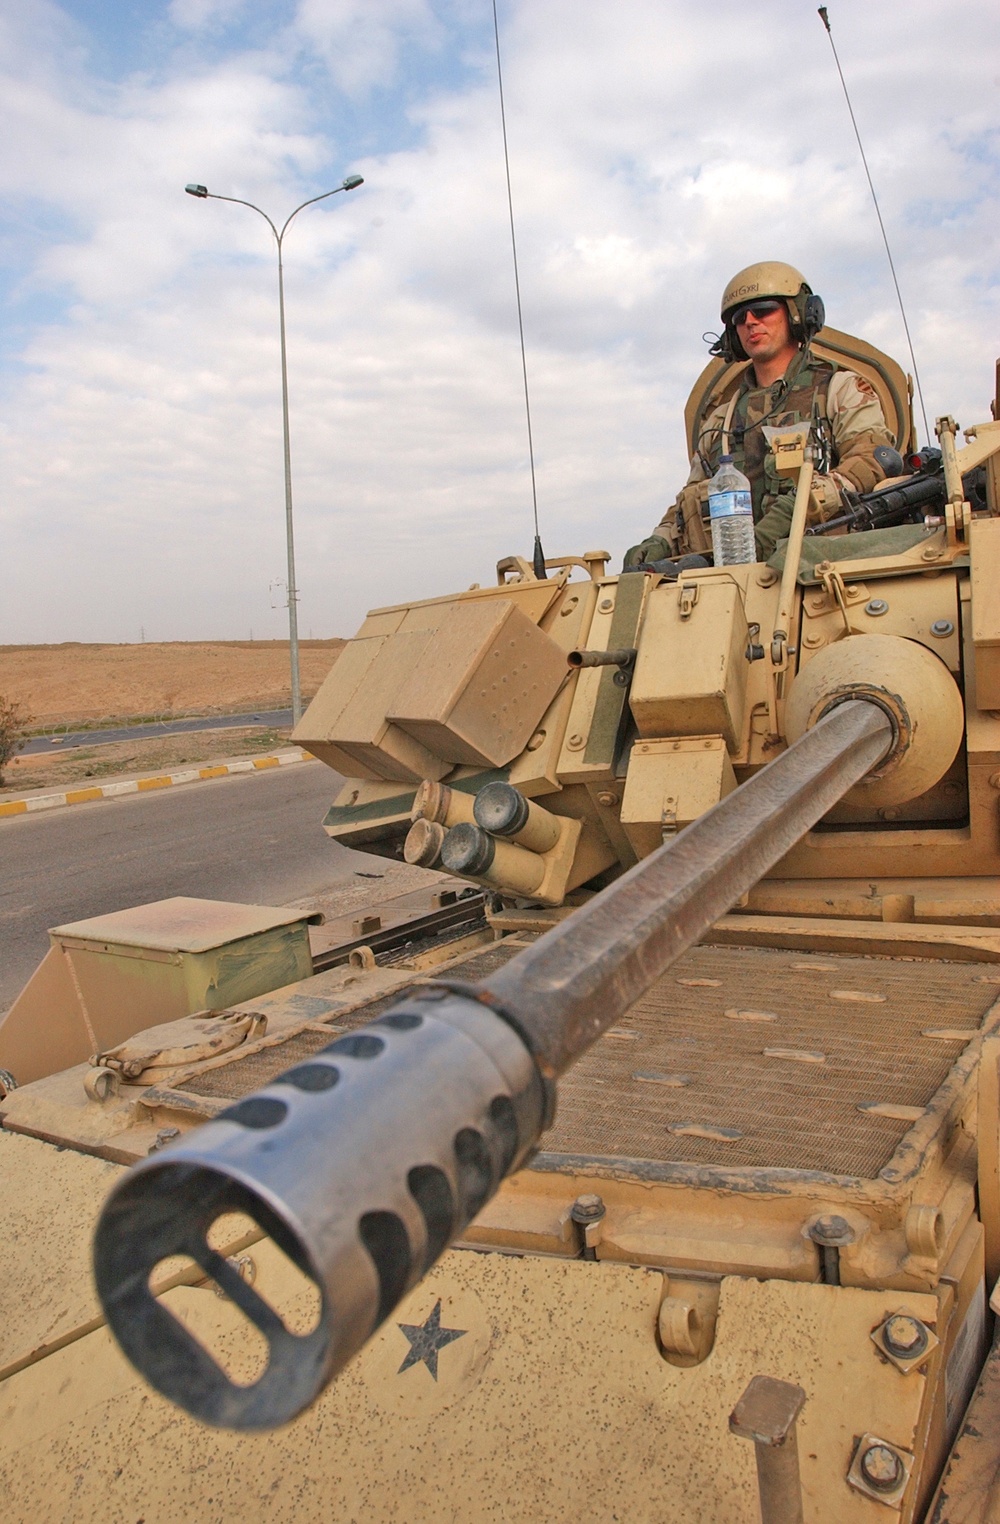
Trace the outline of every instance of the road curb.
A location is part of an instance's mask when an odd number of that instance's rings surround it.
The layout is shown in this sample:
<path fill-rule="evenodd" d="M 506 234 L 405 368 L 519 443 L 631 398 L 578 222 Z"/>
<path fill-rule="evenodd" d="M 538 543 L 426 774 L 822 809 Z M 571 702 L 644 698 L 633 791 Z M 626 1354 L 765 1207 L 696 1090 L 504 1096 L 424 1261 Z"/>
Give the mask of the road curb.
<path fill-rule="evenodd" d="M 265 757 L 249 758 L 169 774 L 122 780 L 54 793 L 40 794 L 0 802 L 0 818 L 21 815 L 76 804 L 146 792 L 173 786 L 315 760 L 310 754 L 296 749 L 277 753 Z"/>

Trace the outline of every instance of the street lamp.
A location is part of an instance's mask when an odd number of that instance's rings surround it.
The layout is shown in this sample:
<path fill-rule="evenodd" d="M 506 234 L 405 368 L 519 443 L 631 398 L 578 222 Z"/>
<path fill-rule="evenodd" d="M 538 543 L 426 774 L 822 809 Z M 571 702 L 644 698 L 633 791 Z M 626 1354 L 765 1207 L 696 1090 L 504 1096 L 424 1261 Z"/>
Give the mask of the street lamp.
<path fill-rule="evenodd" d="M 341 191 L 349 191 L 363 185 L 363 177 L 355 174 L 347 177 L 334 189 L 303 202 L 288 217 L 279 232 L 274 222 L 262 209 L 241 199 L 210 193 L 205 185 L 186 184 L 185 192 L 199 199 L 219 199 L 248 207 L 263 217 L 270 227 L 277 244 L 283 427 L 286 532 L 287 550 L 287 581 L 293 726 L 298 724 L 302 716 L 297 609 L 297 592 L 295 575 L 289 420 L 282 249 L 284 235 L 295 216 L 306 207 Z"/>

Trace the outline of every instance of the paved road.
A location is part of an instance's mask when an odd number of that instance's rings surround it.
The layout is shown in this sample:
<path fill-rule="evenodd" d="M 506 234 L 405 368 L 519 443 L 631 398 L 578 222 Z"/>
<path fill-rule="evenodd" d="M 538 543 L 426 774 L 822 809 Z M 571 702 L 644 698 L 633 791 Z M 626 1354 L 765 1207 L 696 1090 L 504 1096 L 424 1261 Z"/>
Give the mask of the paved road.
<path fill-rule="evenodd" d="M 316 892 L 373 864 L 371 858 L 333 843 L 320 828 L 322 817 L 341 782 L 325 765 L 309 763 L 0 821 L 0 1012 L 7 1008 L 48 948 L 47 928 L 133 905 L 179 895 L 278 905 Z"/>
<path fill-rule="evenodd" d="M 260 724 L 270 727 L 291 725 L 292 711 L 288 709 L 277 711 L 262 711 L 242 714 L 193 717 L 91 731 L 73 731 L 62 733 L 59 741 L 55 743 L 49 735 L 34 738 L 23 747 L 20 754 L 27 755 L 66 749 L 84 745 L 89 746 L 125 741 L 164 737 L 177 734 L 229 728 L 237 728 Z"/>

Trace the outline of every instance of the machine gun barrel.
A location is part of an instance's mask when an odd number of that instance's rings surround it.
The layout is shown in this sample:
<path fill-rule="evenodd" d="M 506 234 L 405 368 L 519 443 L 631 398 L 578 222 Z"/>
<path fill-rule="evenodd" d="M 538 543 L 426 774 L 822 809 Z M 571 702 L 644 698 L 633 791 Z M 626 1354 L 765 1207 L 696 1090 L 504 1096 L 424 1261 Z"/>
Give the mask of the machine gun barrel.
<path fill-rule="evenodd" d="M 524 1163 L 554 1116 L 555 1082 L 709 926 L 784 855 L 851 787 L 877 766 L 895 742 L 893 723 L 878 703 L 853 699 L 834 708 L 771 764 L 557 927 L 478 985 L 443 980 L 419 990 L 369 1025 L 336 1041 L 177 1143 L 135 1166 L 108 1197 L 95 1237 L 95 1278 L 108 1323 L 129 1359 L 157 1389 L 205 1422 L 240 1429 L 265 1429 L 288 1421 L 312 1402 L 495 1193 L 504 1177 Z M 253 1385 L 236 1385 L 150 1289 L 150 1276 L 161 1261 L 177 1253 L 191 1257 L 257 1328 L 269 1345 L 269 1364 Z M 318 1322 L 309 1334 L 292 1333 L 262 1296 L 208 1244 L 210 1226 L 226 1212 L 246 1212 L 315 1285 L 321 1302 Z"/>
<path fill-rule="evenodd" d="M 945 498 L 945 485 L 943 473 L 940 468 L 931 473 L 920 473 L 901 485 L 859 495 L 849 513 L 809 528 L 806 532 L 809 536 L 824 535 L 840 530 L 882 528 L 905 522 L 918 512 L 936 507 L 943 509 Z"/>

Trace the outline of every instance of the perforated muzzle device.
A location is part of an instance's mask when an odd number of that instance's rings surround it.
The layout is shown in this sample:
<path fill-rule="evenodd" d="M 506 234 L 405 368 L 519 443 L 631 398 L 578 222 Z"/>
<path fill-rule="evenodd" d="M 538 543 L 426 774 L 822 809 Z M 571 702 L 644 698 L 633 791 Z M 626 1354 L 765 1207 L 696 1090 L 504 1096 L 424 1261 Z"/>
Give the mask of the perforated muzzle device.
<path fill-rule="evenodd" d="M 339 1039 L 182 1141 L 135 1167 L 109 1196 L 95 1234 L 95 1278 L 108 1321 L 124 1352 L 158 1390 L 208 1424 L 244 1429 L 273 1427 L 294 1417 L 317 1396 L 494 1193 L 503 1177 L 521 1164 L 541 1133 L 544 1090 L 528 1048 L 512 1027 L 473 999 L 432 986 L 364 1028 Z M 270 1348 L 266 1370 L 252 1386 L 238 1386 L 150 1289 L 151 1272 L 172 1255 L 190 1256 L 259 1330 Z M 320 1319 L 310 1334 L 293 1334 L 256 1290 L 207 1241 L 215 1219 L 228 1212 L 246 1212 L 318 1288 Z"/>

